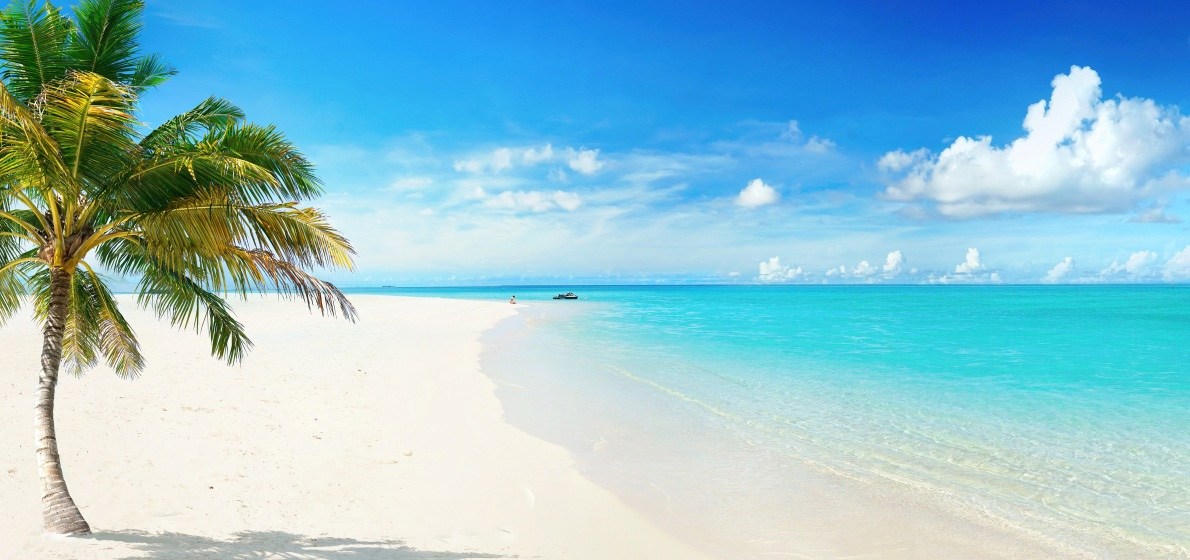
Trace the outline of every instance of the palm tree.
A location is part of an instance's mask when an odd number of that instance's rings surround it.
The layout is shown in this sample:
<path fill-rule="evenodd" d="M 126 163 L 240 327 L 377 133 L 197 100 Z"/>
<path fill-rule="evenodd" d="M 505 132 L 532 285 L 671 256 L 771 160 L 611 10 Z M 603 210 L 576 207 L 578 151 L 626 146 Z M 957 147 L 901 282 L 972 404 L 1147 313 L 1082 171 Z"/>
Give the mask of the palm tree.
<path fill-rule="evenodd" d="M 207 332 L 214 355 L 231 363 L 240 361 L 252 343 L 220 294 L 273 291 L 301 299 L 322 313 L 355 319 L 355 310 L 338 288 L 311 275 L 310 268 L 352 268 L 353 249 L 318 210 L 298 205 L 322 190 L 311 165 L 274 127 L 246 123 L 242 111 L 225 100 L 213 98 L 147 132 L 135 119 L 138 97 L 175 73 L 156 56 L 141 56 L 137 42 L 143 8 L 142 0 L 82 0 L 71 19 L 50 4 L 16 0 L 0 16 L 0 55 L 4 80 L 0 87 L 0 325 L 30 299 L 45 334 L 36 397 L 36 441 L 45 530 L 59 534 L 81 534 L 90 530 L 66 488 L 54 428 L 54 396 L 61 366 L 77 374 L 103 360 L 120 375 L 135 376 L 144 368 L 138 342 L 99 270 L 137 279 L 137 302 L 178 327 Z"/>

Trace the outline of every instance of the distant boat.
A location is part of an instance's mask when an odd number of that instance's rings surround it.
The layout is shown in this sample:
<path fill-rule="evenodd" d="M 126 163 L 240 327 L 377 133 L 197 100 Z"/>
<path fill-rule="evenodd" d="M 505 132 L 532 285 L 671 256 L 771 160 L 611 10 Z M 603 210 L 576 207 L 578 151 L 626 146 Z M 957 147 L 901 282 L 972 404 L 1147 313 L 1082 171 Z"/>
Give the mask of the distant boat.
<path fill-rule="evenodd" d="M 561 300 L 565 299 L 570 300 L 575 300 L 579 299 L 575 293 L 571 292 L 561 293 L 554 296 L 553 295 L 553 299 L 557 300 Z"/>

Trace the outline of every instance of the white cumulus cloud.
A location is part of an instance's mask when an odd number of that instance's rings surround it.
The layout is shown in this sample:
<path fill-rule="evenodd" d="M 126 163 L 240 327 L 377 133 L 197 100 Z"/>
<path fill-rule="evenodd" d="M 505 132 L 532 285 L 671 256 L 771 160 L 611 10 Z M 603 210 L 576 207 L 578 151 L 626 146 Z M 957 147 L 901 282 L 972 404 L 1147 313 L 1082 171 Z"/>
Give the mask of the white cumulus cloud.
<path fill-rule="evenodd" d="M 889 277 L 897 276 L 902 270 L 905 261 L 903 253 L 898 249 L 887 254 L 886 261 L 882 268 L 885 275 Z"/>
<path fill-rule="evenodd" d="M 941 214 L 953 217 L 968 217 L 1006 212 L 1049 212 L 1080 213 L 1124 211 L 1149 195 L 1190 185 L 1190 181 L 1176 170 L 1190 155 L 1190 117 L 1182 116 L 1176 107 L 1164 107 L 1149 99 L 1119 97 L 1102 100 L 1100 76 L 1089 67 L 1076 67 L 1054 78 L 1052 96 L 1029 106 L 1023 124 L 1026 134 L 1005 146 L 994 146 L 990 137 L 960 137 L 937 156 L 926 150 L 888 152 L 877 162 L 880 169 L 896 176 L 883 194 L 894 201 L 933 201 Z"/>
<path fill-rule="evenodd" d="M 872 264 L 867 260 L 861 260 L 854 266 L 849 268 L 844 264 L 824 271 L 824 276 L 828 278 L 841 280 L 854 279 L 858 279 L 870 283 L 878 281 L 877 277 L 882 271 L 887 269 L 887 261 L 884 268 Z M 891 277 L 887 272 L 884 277 Z M 899 253 L 899 251 L 894 251 L 894 253 Z M 890 257 L 894 254 L 890 253 Z"/>
<path fill-rule="evenodd" d="M 766 283 L 771 283 L 786 282 L 795 279 L 803 274 L 802 267 L 792 267 L 780 264 L 780 258 L 775 256 L 765 261 L 761 261 L 758 266 L 758 275 L 757 280 Z"/>
<path fill-rule="evenodd" d="M 909 167 L 917 161 L 928 157 L 929 151 L 923 148 L 911 153 L 899 150 L 886 153 L 878 162 L 878 167 L 881 171 L 890 172 L 899 172 Z"/>
<path fill-rule="evenodd" d="M 1163 268 L 1163 278 L 1168 281 L 1185 281 L 1190 280 L 1190 245 L 1189 245 L 1169 259 L 1165 264 Z"/>
<path fill-rule="evenodd" d="M 1002 279 L 998 271 L 989 269 L 982 261 L 981 254 L 978 248 L 968 248 L 963 262 L 955 266 L 954 273 L 940 275 L 932 275 L 927 279 L 931 283 L 951 284 L 955 283 L 976 284 L 1001 283 Z"/>
<path fill-rule="evenodd" d="M 780 197 L 779 193 L 772 187 L 764 182 L 759 178 L 751 181 L 741 190 L 736 198 L 736 204 L 744 208 L 753 209 L 763 206 L 776 203 Z"/>
<path fill-rule="evenodd" d="M 1100 276 L 1107 278 L 1114 278 L 1140 279 L 1153 275 L 1159 257 L 1154 251 L 1143 250 L 1132 253 L 1126 261 L 1122 263 L 1114 261 L 1107 267 L 1101 271 Z"/>
<path fill-rule="evenodd" d="M 867 277 L 874 275 L 878 272 L 878 269 L 865 260 L 861 260 L 851 271 L 852 276 Z"/>
<path fill-rule="evenodd" d="M 1046 275 L 1042 278 L 1042 282 L 1047 283 L 1057 283 L 1072 272 L 1074 269 L 1074 261 L 1072 257 L 1065 257 L 1062 261 L 1058 263 L 1048 271 Z"/>
<path fill-rule="evenodd" d="M 521 153 L 521 158 L 525 165 L 531 166 L 546 162 L 553 160 L 555 156 L 552 145 L 546 143 L 541 149 L 533 148 L 527 148 Z"/>
<path fill-rule="evenodd" d="M 585 175 L 590 175 L 595 173 L 603 167 L 604 163 L 598 160 L 599 150 L 589 149 L 584 149 L 580 150 L 570 150 L 567 163 L 572 170 Z"/>
<path fill-rule="evenodd" d="M 980 252 L 977 248 L 968 248 L 964 262 L 959 264 L 955 268 L 955 273 L 962 274 L 969 274 L 977 272 L 983 268 Z"/>

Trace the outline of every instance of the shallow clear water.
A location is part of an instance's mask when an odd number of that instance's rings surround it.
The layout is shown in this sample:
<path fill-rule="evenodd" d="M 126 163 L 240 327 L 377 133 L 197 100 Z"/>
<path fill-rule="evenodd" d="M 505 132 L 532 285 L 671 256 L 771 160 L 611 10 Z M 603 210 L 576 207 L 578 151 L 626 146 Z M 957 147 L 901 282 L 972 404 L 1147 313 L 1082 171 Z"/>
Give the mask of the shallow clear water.
<path fill-rule="evenodd" d="M 722 518 L 745 516 L 773 493 L 785 463 L 847 480 L 909 488 L 957 511 L 995 520 L 1097 557 L 1125 557 L 1136 551 L 1151 557 L 1185 557 L 1190 546 L 1190 288 L 1162 286 L 1054 287 L 715 287 L 702 286 L 384 290 L 389 293 L 503 300 L 516 293 L 528 325 L 502 335 L 501 348 L 487 359 L 496 380 L 517 388 L 500 393 L 515 418 L 517 398 L 530 402 L 525 385 L 538 385 L 535 423 L 544 435 L 568 444 L 595 478 L 637 477 L 642 492 L 665 490 L 682 471 L 638 464 L 612 471 L 651 449 L 682 453 L 672 440 L 740 443 L 707 456 L 702 472 L 731 472 L 741 504 L 696 504 L 703 509 L 722 508 Z M 751 523 L 747 539 L 780 540 L 780 521 L 763 530 Z M 578 425 L 564 417 L 580 409 L 600 420 Z M 550 301 L 552 293 L 573 290 L 583 297 L 577 302 Z M 542 413 L 543 398 L 559 409 Z"/>

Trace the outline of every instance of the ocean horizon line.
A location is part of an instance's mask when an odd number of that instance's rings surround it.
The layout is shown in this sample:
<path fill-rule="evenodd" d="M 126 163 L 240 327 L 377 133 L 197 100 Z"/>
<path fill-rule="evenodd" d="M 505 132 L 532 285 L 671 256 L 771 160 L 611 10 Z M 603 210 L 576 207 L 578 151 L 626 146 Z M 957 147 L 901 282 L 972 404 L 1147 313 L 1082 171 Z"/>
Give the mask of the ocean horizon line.
<path fill-rule="evenodd" d="M 356 285 L 344 285 L 339 288 L 346 291 L 354 290 L 405 289 L 415 290 L 424 289 L 454 289 L 545 288 L 583 287 L 600 288 L 660 288 L 699 287 L 750 288 L 897 288 L 912 287 L 935 288 L 997 288 L 1020 287 L 1066 288 L 1125 287 L 1157 287 L 1180 288 L 1190 287 L 1189 282 L 1114 282 L 1092 283 L 896 283 L 660 283 L 581 283 L 480 284 Z"/>

